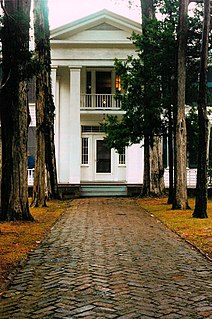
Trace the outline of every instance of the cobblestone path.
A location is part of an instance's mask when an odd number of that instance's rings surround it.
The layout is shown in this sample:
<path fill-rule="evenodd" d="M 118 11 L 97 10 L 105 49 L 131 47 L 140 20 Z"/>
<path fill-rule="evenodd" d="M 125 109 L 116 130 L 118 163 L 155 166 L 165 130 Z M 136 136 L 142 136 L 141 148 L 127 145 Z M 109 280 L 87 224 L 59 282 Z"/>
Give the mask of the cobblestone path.
<path fill-rule="evenodd" d="M 15 278 L 10 288 L 1 300 L 0 305 L 0 319 L 70 318 L 116 318 L 121 319 L 138 318 L 189 319 L 212 318 L 212 280 L 211 264 L 198 253 L 186 244 L 177 236 L 168 230 L 159 222 L 141 209 L 133 199 L 109 198 L 74 199 L 61 219 L 56 224 L 48 237 L 30 257 L 26 265 Z"/>

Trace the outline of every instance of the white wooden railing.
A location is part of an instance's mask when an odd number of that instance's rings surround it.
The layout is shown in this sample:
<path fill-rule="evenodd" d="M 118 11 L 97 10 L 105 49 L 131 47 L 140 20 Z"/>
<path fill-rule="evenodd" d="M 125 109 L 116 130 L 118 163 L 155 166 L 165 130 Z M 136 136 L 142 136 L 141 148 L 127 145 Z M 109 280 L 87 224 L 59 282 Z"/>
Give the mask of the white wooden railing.
<path fill-rule="evenodd" d="M 191 168 L 187 168 L 187 187 L 190 188 L 195 188 L 196 186 L 197 170 L 198 169 Z M 169 185 L 169 168 L 165 169 L 164 175 L 164 179 L 165 185 L 168 189 Z"/>
<path fill-rule="evenodd" d="M 33 186 L 34 178 L 34 168 L 32 169 L 28 169 L 28 186 Z"/>
<path fill-rule="evenodd" d="M 85 94 L 81 95 L 81 109 L 120 109 L 120 101 L 115 100 L 115 95 L 113 94 Z"/>
<path fill-rule="evenodd" d="M 194 188 L 196 187 L 197 169 L 193 169 L 189 168 L 187 170 L 187 187 L 190 188 Z M 33 186 L 34 178 L 34 168 L 32 169 L 28 169 L 28 186 Z M 164 177 L 165 187 L 169 188 L 169 170 L 170 169 L 166 168 L 164 173 Z M 208 187 L 212 187 L 212 179 L 210 176 L 209 179 Z"/>

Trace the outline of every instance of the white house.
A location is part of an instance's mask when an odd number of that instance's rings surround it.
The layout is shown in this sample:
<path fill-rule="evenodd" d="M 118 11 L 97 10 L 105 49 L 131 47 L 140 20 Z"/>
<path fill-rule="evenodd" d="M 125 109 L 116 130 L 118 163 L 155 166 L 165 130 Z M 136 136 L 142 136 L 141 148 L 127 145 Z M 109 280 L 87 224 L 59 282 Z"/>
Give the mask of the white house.
<path fill-rule="evenodd" d="M 121 117 L 123 113 L 118 102 L 114 98 L 116 90 L 120 90 L 120 78 L 115 74 L 114 62 L 115 58 L 125 60 L 128 55 L 136 55 L 135 48 L 130 39 L 132 32 L 141 33 L 141 24 L 106 10 L 101 11 L 55 29 L 51 31 L 52 85 L 56 109 L 55 120 L 55 139 L 58 179 L 60 189 L 64 196 L 72 194 L 83 195 L 122 195 L 139 193 L 143 180 L 143 151 L 142 144 L 135 144 L 125 149 L 122 154 L 118 154 L 114 149 L 110 150 L 104 146 L 104 134 L 101 130 L 100 124 L 106 118 L 107 114 L 113 114 Z M 30 153 L 34 154 L 35 148 L 35 129 L 36 125 L 33 86 L 32 84 L 29 97 L 31 117 L 28 148 Z M 188 187 L 195 187 L 196 179 L 196 169 L 188 169 Z M 29 186 L 33 186 L 33 170 L 28 169 L 28 180 Z M 165 184 L 168 188 L 168 169 L 165 169 Z M 209 88 L 212 82 L 209 77 Z"/>
<path fill-rule="evenodd" d="M 92 187 L 92 195 L 95 191 L 94 187 L 98 186 L 98 192 L 103 187 L 110 186 L 110 190 L 118 194 L 126 194 L 128 185 L 142 185 L 143 173 L 143 150 L 139 144 L 127 148 L 122 154 L 118 154 L 114 149 L 110 150 L 104 146 L 104 134 L 101 130 L 100 124 L 108 114 L 115 114 L 119 116 L 123 114 L 118 103 L 114 98 L 116 91 L 120 89 L 120 78 L 115 74 L 114 63 L 115 58 L 123 60 L 129 55 L 136 55 L 135 48 L 129 38 L 133 32 L 141 33 L 141 24 L 106 10 L 103 10 L 79 20 L 52 30 L 51 35 L 52 83 L 56 109 L 55 126 L 55 138 L 58 179 L 63 188 L 79 187 L 82 193 L 88 191 L 88 187 Z"/>

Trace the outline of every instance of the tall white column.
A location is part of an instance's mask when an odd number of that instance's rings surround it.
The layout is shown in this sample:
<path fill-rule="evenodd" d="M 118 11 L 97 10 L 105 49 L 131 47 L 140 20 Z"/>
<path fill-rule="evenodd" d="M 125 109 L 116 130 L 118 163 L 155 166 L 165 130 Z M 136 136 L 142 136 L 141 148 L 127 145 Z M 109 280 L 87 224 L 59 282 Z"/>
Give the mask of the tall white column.
<path fill-rule="evenodd" d="M 59 162 L 58 164 L 59 158 L 59 85 L 57 82 L 57 66 L 52 66 L 51 69 L 52 88 L 53 102 L 54 100 L 55 110 L 54 131 L 55 133 L 55 151 L 58 177 L 59 177 Z"/>
<path fill-rule="evenodd" d="M 70 68 L 70 132 L 70 169 L 69 182 L 72 183 L 79 184 L 80 182 L 81 148 L 81 138 L 80 115 L 80 78 L 81 68 Z"/>

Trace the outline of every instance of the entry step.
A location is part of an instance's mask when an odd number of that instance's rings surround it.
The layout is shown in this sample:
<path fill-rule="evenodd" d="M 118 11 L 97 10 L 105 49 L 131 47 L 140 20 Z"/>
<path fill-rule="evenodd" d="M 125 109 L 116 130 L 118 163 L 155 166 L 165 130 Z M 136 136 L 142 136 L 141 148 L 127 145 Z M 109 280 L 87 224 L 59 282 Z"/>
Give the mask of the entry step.
<path fill-rule="evenodd" d="M 125 185 L 119 185 L 101 184 L 97 184 L 93 185 L 81 185 L 80 190 L 80 196 L 83 197 L 94 197 L 101 196 L 99 197 L 110 196 L 127 196 L 127 186 Z"/>

